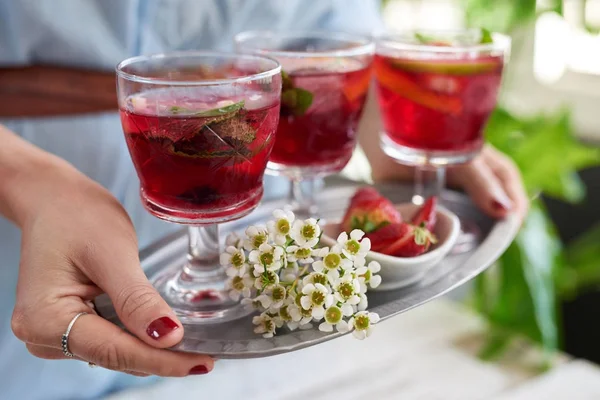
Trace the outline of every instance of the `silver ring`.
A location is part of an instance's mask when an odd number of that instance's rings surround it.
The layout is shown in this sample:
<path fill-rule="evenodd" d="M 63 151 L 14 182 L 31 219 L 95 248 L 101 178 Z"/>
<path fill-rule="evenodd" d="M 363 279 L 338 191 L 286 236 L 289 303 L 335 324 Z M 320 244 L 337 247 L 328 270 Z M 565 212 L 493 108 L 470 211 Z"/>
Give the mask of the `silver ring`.
<path fill-rule="evenodd" d="M 88 314 L 87 312 L 81 312 L 76 315 L 73 318 L 69 324 L 66 331 L 62 336 L 61 343 L 62 351 L 65 356 L 70 358 L 74 357 L 74 354 L 69 351 L 68 343 L 69 335 L 77 319 L 83 315 Z"/>

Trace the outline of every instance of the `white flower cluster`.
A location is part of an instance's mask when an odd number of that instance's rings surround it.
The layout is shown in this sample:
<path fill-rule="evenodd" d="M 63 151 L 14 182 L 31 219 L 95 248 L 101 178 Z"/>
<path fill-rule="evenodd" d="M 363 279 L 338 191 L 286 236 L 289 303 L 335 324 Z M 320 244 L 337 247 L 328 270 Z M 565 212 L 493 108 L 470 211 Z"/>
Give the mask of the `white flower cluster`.
<path fill-rule="evenodd" d="M 352 331 L 355 337 L 363 339 L 371 334 L 372 326 L 380 320 L 376 313 L 368 312 L 367 288 L 376 288 L 382 282 L 379 275 L 380 265 L 374 261 L 366 265 L 365 257 L 370 248 L 370 240 L 359 230 L 339 234 L 336 246 L 317 248 L 321 234 L 317 219 L 295 220 L 293 212 L 278 210 L 273 212 L 274 220 L 269 221 L 266 226 L 250 226 L 245 232 L 245 237 L 241 238 L 234 234 L 228 237 L 225 251 L 221 256 L 221 264 L 226 267 L 231 298 L 258 309 L 262 314 L 253 318 L 255 332 L 269 338 L 275 335 L 277 329 L 285 326 L 290 330 L 311 328 L 315 322 L 321 331 L 330 332 L 335 329 L 340 332 Z"/>

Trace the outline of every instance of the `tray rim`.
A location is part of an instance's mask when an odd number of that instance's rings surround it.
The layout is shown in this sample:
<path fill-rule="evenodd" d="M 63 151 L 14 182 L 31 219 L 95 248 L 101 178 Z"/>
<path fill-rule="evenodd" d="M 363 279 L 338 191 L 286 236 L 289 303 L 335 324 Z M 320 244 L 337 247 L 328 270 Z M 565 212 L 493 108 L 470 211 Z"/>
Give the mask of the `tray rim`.
<path fill-rule="evenodd" d="M 378 313 L 383 321 L 413 309 L 442 296 L 466 283 L 487 269 L 499 258 L 512 242 L 520 227 L 520 223 L 516 214 L 509 214 L 505 219 L 495 221 L 484 241 L 472 253 L 463 265 L 479 264 L 480 266 L 463 271 L 461 267 L 447 274 L 443 277 L 419 290 L 410 293 L 398 299 L 373 307 L 369 307 L 369 311 Z M 220 351 L 204 351 L 203 354 L 225 359 L 243 359 L 268 357 L 299 350 L 349 334 L 340 332 L 322 333 L 315 326 L 312 330 L 290 332 L 267 339 L 258 335 L 254 338 L 233 341 L 229 343 L 245 342 L 245 350 L 226 349 L 222 347 Z M 185 228 L 156 241 L 140 251 L 140 260 L 142 264 L 146 263 L 165 252 L 170 253 L 169 249 L 185 246 L 187 242 Z M 445 189 L 442 199 L 469 203 L 474 206 L 465 194 Z M 332 190 L 356 187 L 365 184 L 356 182 L 342 180 L 340 184 L 329 185 L 324 190 Z M 260 206 L 271 210 L 282 206 L 285 202 L 281 200 L 263 202 Z M 170 349 L 177 351 L 195 352 L 185 340 Z M 104 300 L 97 299 L 97 305 L 100 311 L 110 305 L 110 301 L 104 295 Z M 194 338 L 197 347 L 207 344 L 218 343 L 214 340 L 204 341 Z M 399 188 L 397 184 L 372 185 L 381 190 L 387 187 Z M 288 344 L 280 343 L 286 339 L 297 339 Z M 116 322 L 114 312 L 106 318 Z M 257 350 L 247 350 L 251 347 Z"/>

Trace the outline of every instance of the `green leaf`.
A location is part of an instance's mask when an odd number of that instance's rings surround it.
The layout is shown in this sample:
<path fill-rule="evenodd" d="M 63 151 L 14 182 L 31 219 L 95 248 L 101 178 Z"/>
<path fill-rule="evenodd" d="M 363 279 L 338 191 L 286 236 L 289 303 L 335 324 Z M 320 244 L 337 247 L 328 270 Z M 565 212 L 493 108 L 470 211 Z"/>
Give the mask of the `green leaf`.
<path fill-rule="evenodd" d="M 521 171 L 526 188 L 530 194 L 542 191 L 551 196 L 570 202 L 579 202 L 585 197 L 585 187 L 575 172 L 580 169 L 600 164 L 600 149 L 586 146 L 573 137 L 569 113 L 563 110 L 554 115 L 538 115 L 528 118 L 518 118 L 505 109 L 499 108 L 491 116 L 485 130 L 487 140 L 497 148 L 512 158 L 518 166 Z"/>
<path fill-rule="evenodd" d="M 554 280 L 554 271 L 563 266 L 562 245 L 549 218 L 541 202 L 535 201 L 521 231 L 505 253 L 498 261 L 498 270 L 486 272 L 487 282 L 485 287 L 479 282 L 479 291 L 485 291 L 487 295 L 485 299 L 479 298 L 475 305 L 494 325 L 513 332 L 523 334 L 536 341 L 540 342 L 549 353 L 558 347 L 558 335 Z M 491 290 L 490 280 L 497 285 Z"/>
<path fill-rule="evenodd" d="M 481 36 L 480 43 L 483 44 L 493 43 L 493 40 L 492 35 L 490 31 L 484 28 L 481 28 Z"/>
<path fill-rule="evenodd" d="M 428 44 L 435 41 L 435 38 L 417 32 L 417 33 L 414 34 L 416 40 L 421 44 Z"/>
<path fill-rule="evenodd" d="M 282 79 L 281 110 L 284 112 L 290 112 L 296 116 L 300 116 L 304 115 L 313 102 L 313 95 L 311 92 L 301 88 L 295 87 L 291 78 L 285 71 L 281 71 Z"/>
<path fill-rule="evenodd" d="M 174 106 L 170 107 L 169 111 L 173 114 L 182 114 L 191 115 L 199 117 L 217 117 L 236 112 L 244 107 L 244 100 L 227 106 L 206 110 L 200 112 L 187 108 L 179 106 Z"/>
<path fill-rule="evenodd" d="M 566 253 L 566 263 L 565 268 L 560 271 L 556 278 L 557 287 L 562 297 L 568 299 L 576 296 L 578 292 L 597 288 L 600 284 L 600 222 L 568 245 Z"/>
<path fill-rule="evenodd" d="M 305 114 L 308 109 L 311 105 L 313 101 L 313 94 L 305 89 L 295 88 L 297 101 L 296 106 L 294 112 L 297 115 L 301 115 Z"/>
<path fill-rule="evenodd" d="M 242 101 L 223 107 L 208 110 L 196 113 L 193 115 L 200 117 L 214 117 L 236 112 L 244 107 L 244 103 L 243 99 Z"/>

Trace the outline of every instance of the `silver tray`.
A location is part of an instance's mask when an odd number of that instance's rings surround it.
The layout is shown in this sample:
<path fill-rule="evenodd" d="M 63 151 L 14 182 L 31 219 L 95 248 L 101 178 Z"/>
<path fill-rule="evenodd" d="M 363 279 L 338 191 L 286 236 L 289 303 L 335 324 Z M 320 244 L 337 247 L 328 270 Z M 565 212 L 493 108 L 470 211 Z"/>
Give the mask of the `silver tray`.
<path fill-rule="evenodd" d="M 481 231 L 482 239 L 480 245 L 470 252 L 448 256 L 436 266 L 419 282 L 411 286 L 391 291 L 369 293 L 369 310 L 378 313 L 382 320 L 398 315 L 438 297 L 462 285 L 488 268 L 505 250 L 515 237 L 520 224 L 515 216 L 495 221 L 482 214 L 465 195 L 451 191 L 445 191 L 442 198 L 443 205 L 458 215 L 475 223 Z M 339 332 L 327 333 L 321 332 L 317 329 L 289 332 L 285 330 L 273 338 L 265 339 L 253 332 L 252 316 L 237 320 L 208 326 L 196 325 L 184 325 L 185 337 L 173 350 L 207 354 L 217 358 L 236 359 L 266 357 L 298 350 L 342 336 Z M 140 255 L 142 266 L 149 274 L 175 263 L 184 263 L 187 246 L 186 231 L 181 231 L 155 243 L 142 251 Z M 341 218 L 358 184 L 346 182 L 327 188 L 318 193 L 321 218 Z M 249 225 L 270 219 L 272 210 L 285 206 L 282 200 L 264 203 L 246 218 L 222 225 L 222 235 L 232 231 L 245 229 Z M 395 184 L 376 186 L 383 194 L 395 203 L 410 201 L 413 186 Z M 95 300 L 99 315 L 121 326 L 108 297 L 102 296 Z"/>

